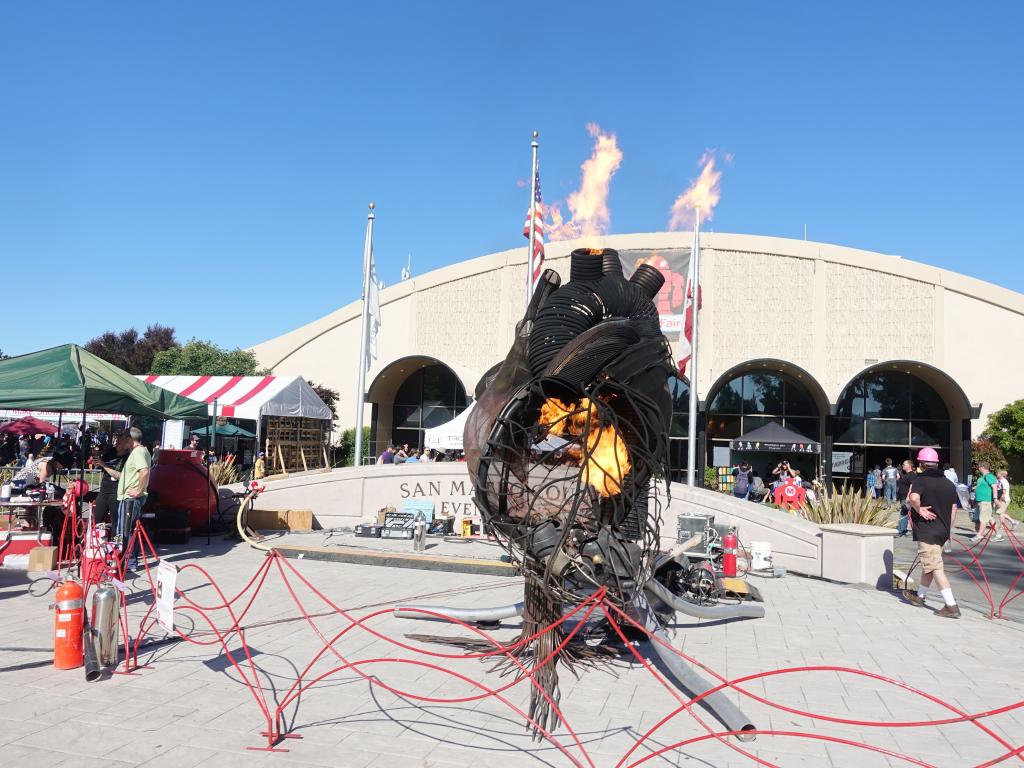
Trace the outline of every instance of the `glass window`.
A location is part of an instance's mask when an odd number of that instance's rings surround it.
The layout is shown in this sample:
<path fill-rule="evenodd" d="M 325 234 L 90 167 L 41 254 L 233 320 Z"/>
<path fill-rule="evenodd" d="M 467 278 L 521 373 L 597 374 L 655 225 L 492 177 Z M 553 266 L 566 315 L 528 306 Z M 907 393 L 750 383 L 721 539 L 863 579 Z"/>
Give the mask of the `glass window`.
<path fill-rule="evenodd" d="M 744 416 L 742 429 L 745 434 L 771 423 L 782 425 L 782 417 L 766 416 Z"/>
<path fill-rule="evenodd" d="M 805 437 L 817 443 L 820 437 L 820 419 L 811 417 L 796 417 L 786 416 L 784 425 L 786 428 L 799 433 Z"/>
<path fill-rule="evenodd" d="M 741 422 L 741 418 L 738 416 L 715 414 L 709 414 L 707 424 L 707 434 L 708 438 L 734 438 L 740 436 Z"/>
<path fill-rule="evenodd" d="M 818 410 L 810 395 L 802 385 L 795 383 L 787 382 L 785 389 L 785 412 L 788 415 L 813 416 L 818 416 Z"/>
<path fill-rule="evenodd" d="M 766 373 L 747 374 L 743 380 L 743 395 L 744 413 L 767 414 L 775 414 L 782 415 L 784 411 L 784 381 L 782 377 L 776 374 Z"/>
<path fill-rule="evenodd" d="M 931 419 L 940 420 L 949 420 L 948 411 L 941 397 L 929 386 L 923 382 L 914 381 L 911 392 L 911 417 L 914 421 Z"/>
<path fill-rule="evenodd" d="M 880 372 L 867 375 L 865 383 L 866 416 L 871 417 L 906 419 L 910 417 L 910 376 L 899 372 Z"/>
<path fill-rule="evenodd" d="M 453 372 L 444 365 L 432 364 L 410 374 L 396 391 L 392 412 L 392 440 L 397 443 L 407 443 L 422 448 L 423 430 L 443 424 L 451 420 L 467 406 L 465 390 Z"/>
<path fill-rule="evenodd" d="M 900 420 L 867 419 L 867 443 L 874 444 L 907 445 L 909 438 L 909 422 Z"/>
<path fill-rule="evenodd" d="M 865 409 L 864 405 L 863 388 L 863 383 L 860 378 L 846 388 L 840 397 L 837 406 L 837 415 L 844 417 L 863 417 Z"/>
<path fill-rule="evenodd" d="M 715 396 L 709 408 L 709 412 L 725 414 L 738 414 L 742 413 L 742 385 L 743 377 L 737 377 L 726 384 Z"/>
<path fill-rule="evenodd" d="M 835 443 L 864 443 L 864 418 L 837 418 L 834 423 L 834 434 L 833 439 Z"/>
<path fill-rule="evenodd" d="M 920 421 L 914 420 L 912 424 L 911 443 L 916 446 L 948 446 L 950 442 L 950 426 L 948 421 L 944 422 Z"/>

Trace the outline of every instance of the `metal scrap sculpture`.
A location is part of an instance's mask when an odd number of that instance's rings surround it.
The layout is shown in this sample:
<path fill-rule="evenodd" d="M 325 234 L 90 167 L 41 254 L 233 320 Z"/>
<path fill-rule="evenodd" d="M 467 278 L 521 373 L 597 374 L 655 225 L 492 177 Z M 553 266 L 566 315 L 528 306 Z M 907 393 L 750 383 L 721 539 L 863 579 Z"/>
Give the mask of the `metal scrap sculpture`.
<path fill-rule="evenodd" d="M 650 635 L 658 635 L 677 609 L 718 616 L 764 615 L 760 606 L 699 606 L 684 599 L 684 580 L 669 558 L 659 560 L 660 498 L 667 498 L 669 471 L 668 433 L 673 409 L 667 381 L 675 370 L 653 300 L 665 280 L 660 271 L 643 263 L 625 280 L 618 252 L 610 250 L 579 249 L 571 254 L 570 281 L 563 286 L 554 270 L 544 271 L 506 359 L 486 374 L 476 389 L 477 404 L 465 428 L 464 445 L 475 498 L 486 528 L 502 544 L 526 577 L 523 604 L 481 611 L 435 609 L 462 620 L 491 621 L 522 614 L 523 626 L 516 654 L 546 661 L 536 669 L 529 717 L 550 731 L 559 724 L 552 702 L 558 703 L 558 664 L 572 666 L 614 656 L 621 650 L 599 620 L 579 634 L 584 642 L 564 643 L 564 631 L 541 631 L 562 621 L 565 609 L 604 590 L 604 600 L 637 619 Z M 671 672 L 694 694 L 712 687 L 668 653 Z M 736 731 L 753 728 L 734 707 L 722 716 Z M 710 705 L 733 706 L 717 693 L 705 700 Z M 408 606 L 397 613 L 415 618 L 417 609 Z"/>

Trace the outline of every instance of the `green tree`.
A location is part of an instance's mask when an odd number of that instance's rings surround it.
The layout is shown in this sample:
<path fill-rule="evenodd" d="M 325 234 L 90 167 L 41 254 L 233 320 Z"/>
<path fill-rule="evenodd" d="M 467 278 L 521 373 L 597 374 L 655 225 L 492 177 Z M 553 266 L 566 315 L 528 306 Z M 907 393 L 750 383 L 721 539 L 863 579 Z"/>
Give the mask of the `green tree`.
<path fill-rule="evenodd" d="M 971 448 L 972 468 L 976 468 L 977 464 L 981 461 L 985 461 L 990 470 L 995 471 L 1003 469 L 1008 469 L 1008 462 L 1002 450 L 991 440 L 985 438 L 982 438 L 972 441 Z"/>
<path fill-rule="evenodd" d="M 335 466 L 352 466 L 354 462 L 355 444 L 355 427 L 343 431 L 340 441 L 334 454 L 336 461 L 334 462 Z M 370 427 L 363 427 L 363 454 L 364 458 L 370 455 Z"/>
<path fill-rule="evenodd" d="M 1024 457 L 1024 399 L 1009 404 L 990 415 L 983 437 L 990 440 L 1005 454 Z"/>
<path fill-rule="evenodd" d="M 203 341 L 192 338 L 186 345 L 165 350 L 156 354 L 148 373 L 158 375 L 192 375 L 227 376 L 265 375 L 267 371 L 259 368 L 255 354 L 251 351 L 238 348 L 227 350 L 209 341 Z"/>
<path fill-rule="evenodd" d="M 133 328 L 118 332 L 108 331 L 88 341 L 83 347 L 88 351 L 131 374 L 145 374 L 149 372 L 155 357 L 159 352 L 179 347 L 173 328 L 157 324 L 148 326 L 145 332 L 141 334 Z"/>
<path fill-rule="evenodd" d="M 336 405 L 340 397 L 338 392 L 323 385 L 319 385 L 308 379 L 307 382 L 330 410 L 332 417 L 332 424 L 337 418 Z"/>

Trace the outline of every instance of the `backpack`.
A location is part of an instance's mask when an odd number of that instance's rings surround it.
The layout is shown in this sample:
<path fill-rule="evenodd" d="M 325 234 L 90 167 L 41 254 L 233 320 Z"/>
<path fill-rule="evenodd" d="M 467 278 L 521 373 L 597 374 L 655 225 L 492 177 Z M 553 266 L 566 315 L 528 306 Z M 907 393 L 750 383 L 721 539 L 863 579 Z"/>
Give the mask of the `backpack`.
<path fill-rule="evenodd" d="M 749 470 L 744 470 L 740 468 L 736 477 L 734 492 L 737 494 L 746 494 L 749 490 Z"/>

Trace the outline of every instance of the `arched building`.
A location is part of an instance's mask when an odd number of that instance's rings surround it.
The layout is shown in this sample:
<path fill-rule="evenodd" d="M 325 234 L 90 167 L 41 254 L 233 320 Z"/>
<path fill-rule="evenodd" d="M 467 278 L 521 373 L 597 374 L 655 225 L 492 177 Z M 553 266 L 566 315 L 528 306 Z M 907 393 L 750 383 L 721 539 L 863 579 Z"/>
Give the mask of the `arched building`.
<path fill-rule="evenodd" d="M 897 461 L 930 444 L 962 473 L 969 458 L 969 440 L 983 428 L 986 414 L 1022 396 L 1014 358 L 996 363 L 996 348 L 1015 349 L 1024 341 L 1024 296 L 986 282 L 894 256 L 826 244 L 760 236 L 708 233 L 702 235 L 702 301 L 697 392 L 701 416 L 697 455 L 708 464 L 728 463 L 729 441 L 771 421 L 822 445 L 820 460 L 803 457 L 806 470 L 858 481 L 868 468 L 890 456 Z M 375 449 L 389 440 L 416 443 L 424 429 L 455 417 L 465 406 L 480 376 L 505 355 L 525 303 L 525 247 L 464 261 L 391 286 L 381 292 L 382 319 L 377 357 L 367 376 L 367 423 L 372 425 Z M 254 348 L 260 363 L 278 374 L 299 374 L 340 391 L 341 426 L 354 425 L 361 306 L 358 301 Z M 618 249 L 627 268 L 644 259 L 662 269 L 668 280 L 659 299 L 663 329 L 676 347 L 690 234 L 653 232 L 547 244 L 547 265 L 567 278 L 569 251 L 588 244 Z M 688 381 L 671 382 L 677 412 L 672 429 L 674 462 L 681 469 L 686 461 Z"/>

